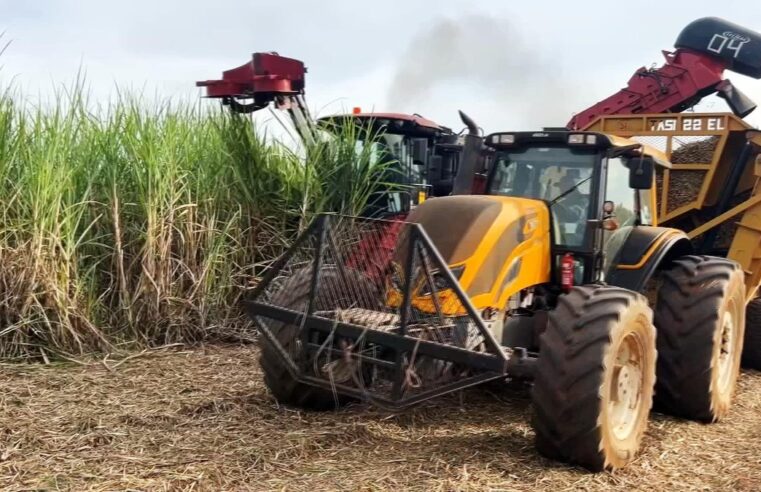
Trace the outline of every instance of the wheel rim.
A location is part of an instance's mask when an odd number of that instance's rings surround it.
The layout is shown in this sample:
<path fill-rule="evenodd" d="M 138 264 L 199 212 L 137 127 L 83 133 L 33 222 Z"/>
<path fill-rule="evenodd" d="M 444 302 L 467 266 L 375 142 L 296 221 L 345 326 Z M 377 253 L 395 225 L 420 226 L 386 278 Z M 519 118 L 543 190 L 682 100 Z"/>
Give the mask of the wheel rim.
<path fill-rule="evenodd" d="M 637 426 L 642 405 L 642 393 L 644 358 L 644 350 L 643 345 L 635 333 L 629 333 L 619 344 L 614 361 L 613 371 L 609 389 L 608 408 L 608 418 L 613 435 L 620 440 L 628 438 Z"/>
<path fill-rule="evenodd" d="M 725 313 L 722 324 L 719 354 L 719 362 L 718 366 L 719 370 L 719 387 L 722 392 L 726 391 L 732 380 L 735 352 L 735 339 L 736 333 L 734 319 L 732 314 L 733 310 L 729 308 Z"/>

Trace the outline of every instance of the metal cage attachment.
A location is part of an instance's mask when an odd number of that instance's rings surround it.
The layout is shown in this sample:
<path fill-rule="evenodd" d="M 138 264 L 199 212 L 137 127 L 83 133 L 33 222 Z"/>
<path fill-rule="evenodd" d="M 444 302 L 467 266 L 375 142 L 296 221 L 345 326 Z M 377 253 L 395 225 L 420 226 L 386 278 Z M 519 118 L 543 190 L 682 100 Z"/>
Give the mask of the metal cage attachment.
<path fill-rule="evenodd" d="M 406 407 L 434 397 L 500 378 L 528 373 L 531 360 L 499 345 L 489 327 L 472 305 L 422 227 L 413 223 L 324 215 L 318 217 L 271 267 L 246 302 L 246 308 L 270 350 L 275 350 L 293 377 L 300 382 L 393 408 Z"/>

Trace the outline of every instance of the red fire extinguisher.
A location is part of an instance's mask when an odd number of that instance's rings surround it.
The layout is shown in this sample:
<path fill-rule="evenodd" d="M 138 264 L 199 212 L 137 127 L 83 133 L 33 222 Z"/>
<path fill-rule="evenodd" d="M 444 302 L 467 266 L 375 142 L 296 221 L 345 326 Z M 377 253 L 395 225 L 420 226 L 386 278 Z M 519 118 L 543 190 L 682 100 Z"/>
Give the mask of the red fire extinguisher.
<path fill-rule="evenodd" d="M 568 292 L 574 285 L 575 264 L 574 256 L 570 253 L 565 253 L 561 260 L 561 286 L 564 292 Z"/>

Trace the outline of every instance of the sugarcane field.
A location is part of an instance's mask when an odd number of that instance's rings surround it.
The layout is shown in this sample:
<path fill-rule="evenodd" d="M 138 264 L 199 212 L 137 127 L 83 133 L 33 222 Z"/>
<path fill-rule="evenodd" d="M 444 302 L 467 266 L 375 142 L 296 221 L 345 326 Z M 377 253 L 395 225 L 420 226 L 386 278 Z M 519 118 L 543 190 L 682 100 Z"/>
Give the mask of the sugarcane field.
<path fill-rule="evenodd" d="M 0 42 L 0 491 L 401 491 L 760 491 L 761 474 L 761 109 L 761 9 L 746 0 L 722 4 L 633 1 L 624 15 L 602 3 L 388 2 L 381 7 L 340 1 L 275 4 L 258 1 L 105 3 L 50 0 L 36 3 L 7 2 Z"/>

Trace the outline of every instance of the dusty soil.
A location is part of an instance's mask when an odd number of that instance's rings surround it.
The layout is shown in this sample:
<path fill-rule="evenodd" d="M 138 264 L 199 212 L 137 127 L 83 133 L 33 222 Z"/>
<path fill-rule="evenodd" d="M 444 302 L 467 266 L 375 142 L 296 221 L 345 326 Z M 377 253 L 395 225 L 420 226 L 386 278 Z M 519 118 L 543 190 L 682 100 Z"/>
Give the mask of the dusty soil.
<path fill-rule="evenodd" d="M 399 415 L 360 406 L 337 412 L 314 414 L 278 407 L 263 386 L 254 347 L 214 347 L 189 351 L 169 350 L 143 354 L 120 363 L 109 360 L 90 364 L 2 365 L 0 383 L 0 489 L 5 490 L 390 490 L 709 490 L 757 491 L 761 489 L 761 373 L 743 373 L 734 410 L 724 423 L 704 425 L 653 414 L 642 456 L 630 468 L 614 473 L 592 474 L 540 458 L 533 450 L 528 393 L 472 391 L 424 405 Z"/>

